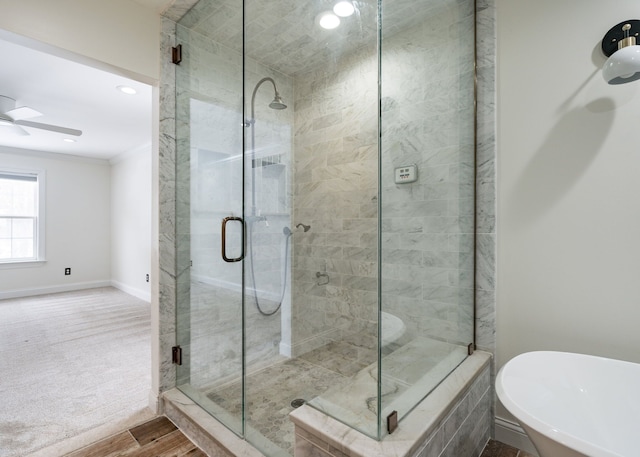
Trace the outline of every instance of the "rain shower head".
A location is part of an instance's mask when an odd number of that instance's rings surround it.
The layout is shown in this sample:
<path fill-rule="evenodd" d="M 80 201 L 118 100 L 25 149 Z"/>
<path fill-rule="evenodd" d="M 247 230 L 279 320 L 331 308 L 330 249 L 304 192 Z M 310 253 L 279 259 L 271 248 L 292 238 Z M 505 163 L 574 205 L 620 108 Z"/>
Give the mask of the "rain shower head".
<path fill-rule="evenodd" d="M 269 108 L 277 110 L 282 110 L 287 108 L 287 105 L 283 103 L 283 102 L 279 94 L 276 92 L 274 99 L 269 105 Z"/>
<path fill-rule="evenodd" d="M 251 118 L 247 125 L 252 125 L 255 121 L 255 102 L 256 94 L 259 88 L 264 82 L 268 82 L 272 84 L 274 91 L 274 97 L 273 101 L 268 104 L 269 108 L 277 110 L 283 110 L 287 108 L 287 105 L 283 102 L 277 89 L 275 81 L 269 77 L 265 77 L 258 82 L 254 88 L 251 99 Z"/>

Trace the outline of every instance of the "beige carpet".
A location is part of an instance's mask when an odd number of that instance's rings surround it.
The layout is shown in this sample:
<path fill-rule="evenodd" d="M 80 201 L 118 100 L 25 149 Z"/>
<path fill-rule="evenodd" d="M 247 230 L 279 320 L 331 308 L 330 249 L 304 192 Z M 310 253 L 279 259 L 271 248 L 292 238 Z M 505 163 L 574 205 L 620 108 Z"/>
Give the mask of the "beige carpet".
<path fill-rule="evenodd" d="M 147 407 L 151 385 L 150 312 L 149 304 L 113 288 L 100 288 L 90 290 L 5 300 L 0 300 L 0 457 L 12 457 L 23 456 L 61 441 L 136 415 Z"/>

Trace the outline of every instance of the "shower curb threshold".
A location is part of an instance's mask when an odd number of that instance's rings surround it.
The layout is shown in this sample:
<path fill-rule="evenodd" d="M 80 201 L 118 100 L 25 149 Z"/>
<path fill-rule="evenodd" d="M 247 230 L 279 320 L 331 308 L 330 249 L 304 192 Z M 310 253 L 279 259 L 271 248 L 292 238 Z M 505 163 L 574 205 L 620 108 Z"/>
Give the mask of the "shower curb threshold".
<path fill-rule="evenodd" d="M 178 428 L 210 457 L 266 457 L 246 441 L 241 438 L 213 417 L 178 389 L 174 388 L 162 394 L 163 412 Z"/>
<path fill-rule="evenodd" d="M 385 436 L 382 441 L 377 441 L 309 406 L 305 405 L 295 410 L 289 415 L 296 427 L 296 448 L 299 440 L 305 440 L 318 447 L 325 447 L 327 444 L 342 454 L 351 457 L 398 457 L 413 456 L 425 443 L 429 436 L 433 434 L 451 412 L 456 404 L 466 395 L 472 385 L 489 364 L 492 358 L 491 354 L 477 350 L 473 355 L 468 357 L 441 383 L 408 414 L 400 423 L 398 428 L 393 434 Z"/>

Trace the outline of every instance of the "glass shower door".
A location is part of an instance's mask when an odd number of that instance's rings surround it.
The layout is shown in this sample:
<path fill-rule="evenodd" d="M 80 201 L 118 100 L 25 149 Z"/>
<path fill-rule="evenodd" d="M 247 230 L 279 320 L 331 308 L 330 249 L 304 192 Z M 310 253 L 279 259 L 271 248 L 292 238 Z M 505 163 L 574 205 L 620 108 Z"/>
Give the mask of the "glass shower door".
<path fill-rule="evenodd" d="M 183 59 L 176 69 L 177 210 L 178 278 L 177 340 L 182 350 L 182 365 L 177 367 L 177 386 L 187 395 L 237 434 L 244 435 L 243 412 L 243 306 L 245 235 L 243 193 L 244 184 L 243 141 L 243 87 L 242 83 L 243 61 L 241 52 L 217 44 L 205 31 L 219 29 L 208 22 L 213 19 L 207 14 L 210 2 L 201 2 L 181 20 L 177 30 L 177 41 L 182 45 Z M 226 3 L 230 7 L 227 21 L 233 22 L 232 6 L 237 5 L 239 14 L 237 28 L 242 29 L 242 1 Z"/>

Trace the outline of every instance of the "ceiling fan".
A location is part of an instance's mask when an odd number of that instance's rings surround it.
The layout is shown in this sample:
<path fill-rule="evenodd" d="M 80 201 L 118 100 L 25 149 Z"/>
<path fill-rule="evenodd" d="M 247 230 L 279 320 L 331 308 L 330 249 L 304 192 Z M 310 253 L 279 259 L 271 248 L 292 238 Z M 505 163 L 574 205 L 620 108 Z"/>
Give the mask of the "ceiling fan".
<path fill-rule="evenodd" d="M 16 101 L 12 98 L 0 95 L 0 126 L 4 126 L 11 127 L 16 134 L 21 135 L 29 135 L 29 132 L 22 127 L 26 127 L 40 129 L 75 136 L 81 136 L 83 131 L 54 125 L 34 122 L 27 120 L 43 114 L 26 106 L 20 107 L 16 107 Z"/>

